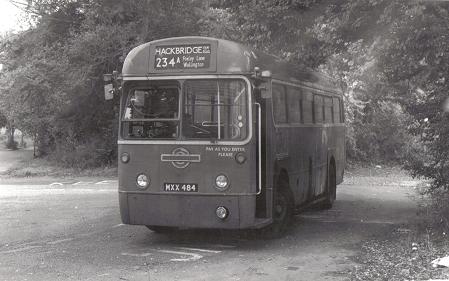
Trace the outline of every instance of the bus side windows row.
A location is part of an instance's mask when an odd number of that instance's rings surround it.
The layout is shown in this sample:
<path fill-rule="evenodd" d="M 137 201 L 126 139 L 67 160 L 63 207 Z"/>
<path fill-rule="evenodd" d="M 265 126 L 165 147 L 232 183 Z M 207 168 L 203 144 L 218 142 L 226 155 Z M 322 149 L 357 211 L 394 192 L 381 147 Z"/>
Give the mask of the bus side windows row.
<path fill-rule="evenodd" d="M 279 124 L 324 124 L 341 123 L 343 120 L 342 116 L 340 99 L 336 97 L 330 97 L 314 93 L 310 90 L 279 84 L 273 84 L 273 106 L 275 122 Z"/>
<path fill-rule="evenodd" d="M 286 100 L 286 94 L 285 87 L 282 85 L 277 84 L 273 84 L 272 91 L 273 100 L 274 114 L 275 121 L 278 123 L 287 123 L 287 111 L 285 110 L 287 98 Z"/>

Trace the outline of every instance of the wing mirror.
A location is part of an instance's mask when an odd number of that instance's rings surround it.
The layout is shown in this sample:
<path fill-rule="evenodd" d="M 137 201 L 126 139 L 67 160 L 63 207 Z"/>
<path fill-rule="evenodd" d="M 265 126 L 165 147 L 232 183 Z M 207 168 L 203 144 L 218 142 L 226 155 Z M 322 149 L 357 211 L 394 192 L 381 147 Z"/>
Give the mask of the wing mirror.
<path fill-rule="evenodd" d="M 104 96 L 105 100 L 112 100 L 114 97 L 114 95 L 119 93 L 120 89 L 120 85 L 121 77 L 118 72 L 119 71 L 113 71 L 113 73 L 111 74 L 104 74 L 103 77 L 103 81 L 105 82 L 104 89 Z"/>
<path fill-rule="evenodd" d="M 266 99 L 271 97 L 272 87 L 272 75 L 271 71 L 267 70 L 261 71 L 259 67 L 255 67 L 254 72 L 252 76 L 254 85 L 254 90 L 256 95 L 258 95 L 262 98 Z"/>

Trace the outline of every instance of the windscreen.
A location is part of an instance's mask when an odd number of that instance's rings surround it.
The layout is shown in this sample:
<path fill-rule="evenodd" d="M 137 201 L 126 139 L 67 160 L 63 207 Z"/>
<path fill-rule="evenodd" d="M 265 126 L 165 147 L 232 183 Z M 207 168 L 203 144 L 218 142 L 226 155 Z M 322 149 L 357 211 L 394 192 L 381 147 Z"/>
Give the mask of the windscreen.
<path fill-rule="evenodd" d="M 122 117 L 121 134 L 124 139 L 157 139 L 196 140 L 200 139 L 219 140 L 244 140 L 248 133 L 248 96 L 246 82 L 240 79 L 206 79 L 202 80 L 192 79 L 193 80 L 170 81 L 152 81 L 134 88 L 130 87 L 127 95 L 122 101 Z"/>
<path fill-rule="evenodd" d="M 183 86 L 183 94 L 184 98 L 182 130 L 183 136 L 188 139 L 206 139 L 229 140 L 243 140 L 247 135 L 247 96 L 246 85 L 243 80 L 231 79 L 221 79 L 217 80 L 186 80 Z"/>
<path fill-rule="evenodd" d="M 166 82 L 164 83 L 155 83 L 146 87 L 142 87 L 131 89 L 128 94 L 123 112 L 122 110 L 122 134 L 125 138 L 138 139 L 176 139 L 179 134 L 179 84 L 176 82 Z"/>

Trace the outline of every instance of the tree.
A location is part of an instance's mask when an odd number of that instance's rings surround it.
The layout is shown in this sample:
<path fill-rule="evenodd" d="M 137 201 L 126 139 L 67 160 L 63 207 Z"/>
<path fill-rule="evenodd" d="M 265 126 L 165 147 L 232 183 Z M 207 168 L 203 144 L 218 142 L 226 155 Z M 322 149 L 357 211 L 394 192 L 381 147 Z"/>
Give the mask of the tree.
<path fill-rule="evenodd" d="M 102 97 L 102 74 L 119 70 L 127 53 L 141 43 L 165 37 L 188 35 L 204 35 L 239 41 L 305 67 L 319 68 L 338 80 L 346 96 L 346 113 L 349 133 L 348 150 L 354 159 L 378 161 L 393 155 L 392 160 L 401 161 L 410 150 L 421 153 L 419 146 L 409 145 L 419 138 L 425 145 L 426 157 L 409 157 L 407 165 L 414 173 L 434 179 L 435 186 L 448 186 L 449 179 L 446 137 L 449 133 L 447 114 L 441 111 L 441 103 L 445 100 L 448 88 L 448 3 L 441 2 L 394 0 L 355 0 L 351 1 L 287 0 L 250 1 L 236 0 L 148 0 L 144 1 L 106 0 L 28 0 L 27 10 L 34 15 L 32 29 L 19 34 L 1 39 L 0 61 L 4 66 L 0 76 L 0 103 L 7 121 L 35 137 L 41 154 L 47 154 L 68 165 L 96 165 L 114 160 L 117 127 L 116 113 L 117 103 L 105 102 Z M 103 151 L 109 151 L 104 158 Z"/>
<path fill-rule="evenodd" d="M 231 38 L 275 54 L 288 61 L 308 67 L 320 69 L 336 79 L 345 93 L 346 105 L 346 122 L 348 126 L 347 150 L 351 160 L 376 161 L 398 161 L 405 155 L 410 137 L 405 130 L 406 114 L 396 97 L 390 94 L 390 85 L 384 80 L 384 76 L 378 64 L 379 48 L 382 44 L 385 30 L 389 28 L 393 17 L 389 16 L 395 8 L 398 1 L 383 0 L 371 1 L 360 0 L 348 1 L 226 1 L 218 1 L 216 6 L 230 13 L 229 17 L 233 23 L 234 32 L 225 33 L 235 35 Z M 396 134 L 386 134 L 379 131 L 386 125 Z M 384 146 L 387 142 L 391 149 Z M 385 120 L 392 121 L 385 124 Z"/>
<path fill-rule="evenodd" d="M 449 188 L 449 117 L 442 107 L 448 96 L 449 86 L 447 79 L 449 75 L 449 47 L 447 43 L 449 36 L 449 3 L 424 1 L 412 4 L 405 2 L 396 3 L 395 12 L 390 29 L 390 34 L 383 43 L 383 50 L 379 57 L 379 64 L 382 68 L 388 83 L 405 106 L 408 113 L 413 117 L 413 121 L 410 125 L 410 132 L 419 138 L 424 146 L 425 151 L 416 151 L 408 158 L 407 167 L 417 176 L 423 176 L 432 180 L 432 187 Z"/>
<path fill-rule="evenodd" d="M 382 86 L 383 91 L 376 91 L 377 87 L 367 91 L 371 102 L 377 95 L 380 100 L 398 104 L 409 117 L 403 121 L 403 126 L 415 137 L 404 143 L 410 151 L 402 160 L 415 176 L 422 176 L 432 180 L 432 188 L 449 188 L 449 157 L 447 136 L 449 136 L 448 116 L 441 108 L 447 97 L 449 86 L 447 81 L 449 57 L 449 48 L 447 42 L 449 35 L 449 3 L 440 1 L 407 1 L 403 0 L 387 1 L 377 1 L 349 1 L 339 6 L 343 9 L 341 14 L 328 14 L 326 18 L 330 27 L 322 34 L 334 33 L 350 46 L 354 44 L 354 40 L 364 40 L 366 56 L 356 56 L 356 58 L 373 58 L 370 67 L 361 67 L 362 73 L 374 68 L 373 76 L 356 75 L 357 80 L 361 81 L 365 90 L 369 84 Z M 321 38 L 333 38 L 333 34 Z M 350 72 L 352 77 L 359 72 Z M 368 81 L 378 81 L 373 84 Z M 372 5 L 372 9 L 365 9 Z M 418 139 L 420 145 L 416 145 Z"/>
<path fill-rule="evenodd" d="M 199 32 L 198 22 L 202 13 L 203 3 L 195 0 L 172 1 L 153 0 L 141 1 L 109 0 L 82 0 L 76 1 L 44 0 L 29 1 L 28 10 L 36 15 L 34 27 L 29 30 L 2 40 L 1 51 L 1 61 L 4 67 L 0 82 L 0 103 L 4 104 L 8 114 L 19 128 L 34 136 L 41 155 L 48 155 L 62 163 L 69 166 L 88 167 L 110 162 L 115 159 L 118 120 L 116 114 L 117 100 L 113 103 L 104 101 L 102 75 L 120 69 L 126 54 L 134 47 L 144 42 L 165 37 L 195 34 Z"/>
<path fill-rule="evenodd" d="M 7 124 L 7 120 L 5 115 L 1 112 L 0 113 L 0 128 L 3 127 L 5 127 Z"/>

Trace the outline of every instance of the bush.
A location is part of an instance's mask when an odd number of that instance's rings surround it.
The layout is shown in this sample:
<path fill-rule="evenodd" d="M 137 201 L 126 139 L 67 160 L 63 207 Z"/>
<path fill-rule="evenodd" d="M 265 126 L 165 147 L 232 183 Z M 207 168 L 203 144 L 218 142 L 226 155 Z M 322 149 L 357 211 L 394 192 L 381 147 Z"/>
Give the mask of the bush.
<path fill-rule="evenodd" d="M 347 131 L 347 146 L 348 158 L 351 160 L 382 163 L 403 163 L 406 156 L 411 149 L 410 146 L 416 143 L 407 131 L 408 116 L 405 114 L 400 106 L 391 102 L 380 102 L 376 104 L 367 104 L 364 109 L 362 115 L 355 116 L 354 121 L 351 126 Z"/>
<path fill-rule="evenodd" d="M 98 139 L 91 139 L 82 144 L 69 145 L 65 144 L 60 144 L 56 146 L 56 150 L 50 155 L 50 159 L 51 159 L 59 163 L 66 168 L 73 168 L 81 170 L 114 164 L 115 163 L 116 157 L 116 151 L 106 147 L 105 143 Z"/>
<path fill-rule="evenodd" d="M 443 232 L 449 235 L 449 205 L 446 203 L 449 202 L 449 194 L 446 190 L 440 189 L 434 189 L 430 194 L 431 201 L 430 202 L 427 213 L 431 216 L 430 221 L 432 225 L 434 230 L 438 232 Z"/>

